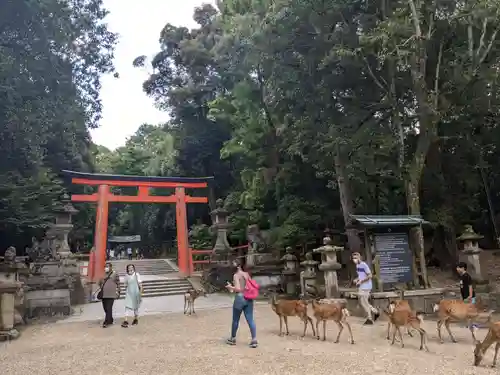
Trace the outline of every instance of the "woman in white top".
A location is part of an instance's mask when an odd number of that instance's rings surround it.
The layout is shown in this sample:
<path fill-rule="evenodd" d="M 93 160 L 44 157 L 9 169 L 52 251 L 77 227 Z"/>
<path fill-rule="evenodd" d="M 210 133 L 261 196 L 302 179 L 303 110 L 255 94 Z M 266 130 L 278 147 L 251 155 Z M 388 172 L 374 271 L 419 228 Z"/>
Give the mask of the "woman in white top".
<path fill-rule="evenodd" d="M 142 282 L 139 274 L 135 271 L 135 267 L 133 264 L 129 264 L 126 269 L 127 273 L 125 277 L 126 294 L 125 301 L 125 318 L 122 327 L 127 328 L 129 324 L 128 323 L 128 317 L 132 312 L 134 315 L 134 319 L 132 325 L 138 325 L 139 308 L 142 300 L 142 290 L 143 292 Z"/>

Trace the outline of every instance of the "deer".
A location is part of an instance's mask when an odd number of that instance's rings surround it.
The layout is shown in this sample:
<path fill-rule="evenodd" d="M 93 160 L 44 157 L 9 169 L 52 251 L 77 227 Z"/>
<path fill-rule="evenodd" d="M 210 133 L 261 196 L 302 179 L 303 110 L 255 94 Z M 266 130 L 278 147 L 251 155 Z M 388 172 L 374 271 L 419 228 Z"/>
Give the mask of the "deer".
<path fill-rule="evenodd" d="M 494 311 L 493 309 L 487 312 L 481 311 L 478 305 L 465 302 L 461 300 L 442 300 L 433 306 L 434 313 L 437 313 L 438 318 L 437 327 L 438 335 L 440 343 L 444 343 L 441 333 L 442 324 L 444 324 L 452 342 L 455 343 L 457 342 L 452 333 L 450 327 L 450 322 L 455 321 L 467 321 L 469 326 L 474 343 L 478 342 L 475 335 L 475 330 L 473 323 L 480 319 L 487 318 L 485 319 L 490 319 Z"/>
<path fill-rule="evenodd" d="M 474 366 L 479 366 L 483 358 L 485 353 L 492 344 L 495 343 L 495 351 L 492 365 L 491 366 L 492 368 L 496 367 L 497 358 L 500 347 L 500 322 L 491 323 L 491 315 L 488 321 L 488 327 L 489 329 L 487 334 L 482 342 L 477 342 L 475 346 L 474 353 Z"/>
<path fill-rule="evenodd" d="M 206 292 L 202 289 L 196 289 L 192 288 L 187 291 L 184 295 L 184 314 L 186 314 L 191 315 L 195 313 L 194 307 L 194 303 L 197 298 L 201 296 L 207 297 Z"/>
<path fill-rule="evenodd" d="M 339 331 L 335 343 L 339 343 L 340 336 L 344 328 L 344 324 L 346 325 L 349 331 L 350 339 L 350 344 L 355 344 L 354 340 L 351 327 L 348 321 L 348 318 L 350 315 L 345 303 L 331 303 L 333 304 L 320 303 L 316 300 L 312 300 L 312 304 L 313 314 L 316 320 L 316 327 L 317 339 L 320 340 L 319 325 L 320 322 L 323 322 L 323 341 L 327 340 L 326 339 L 326 320 L 332 320 L 336 322 L 339 328 Z"/>
<path fill-rule="evenodd" d="M 401 343 L 401 347 L 404 348 L 404 343 L 402 334 L 400 328 L 405 327 L 409 328 L 410 327 L 414 329 L 420 333 L 421 339 L 420 350 L 424 350 L 429 351 L 426 343 L 427 341 L 427 336 L 426 331 L 422 328 L 423 320 L 423 313 L 405 309 L 397 309 L 397 303 L 393 301 L 390 303 L 388 308 L 385 312 L 389 319 L 390 324 L 394 326 L 391 345 L 394 345 L 396 338 L 396 334 L 398 332 Z"/>
<path fill-rule="evenodd" d="M 404 290 L 402 289 L 396 289 L 396 292 L 399 292 L 399 300 L 389 301 L 389 305 L 394 303 L 394 306 L 395 310 L 400 311 L 406 311 L 411 312 L 412 310 L 410 305 L 408 301 L 404 299 Z M 390 329 L 392 324 L 390 320 L 389 318 L 389 320 L 387 330 L 387 340 L 390 340 Z M 411 337 L 413 337 L 412 332 L 411 334 L 410 326 L 406 326 L 407 332 L 407 334 Z"/>
<path fill-rule="evenodd" d="M 312 319 L 309 317 L 307 312 L 308 308 L 307 302 L 302 300 L 278 300 L 275 293 L 273 294 L 271 300 L 271 305 L 272 309 L 278 316 L 280 320 L 280 327 L 279 336 L 283 336 L 283 322 L 285 323 L 286 335 L 289 335 L 288 321 L 288 317 L 295 316 L 299 317 L 303 321 L 304 325 L 303 333 L 301 337 L 305 337 L 307 329 L 308 324 L 310 322 L 313 333 L 314 338 L 316 334 Z"/>

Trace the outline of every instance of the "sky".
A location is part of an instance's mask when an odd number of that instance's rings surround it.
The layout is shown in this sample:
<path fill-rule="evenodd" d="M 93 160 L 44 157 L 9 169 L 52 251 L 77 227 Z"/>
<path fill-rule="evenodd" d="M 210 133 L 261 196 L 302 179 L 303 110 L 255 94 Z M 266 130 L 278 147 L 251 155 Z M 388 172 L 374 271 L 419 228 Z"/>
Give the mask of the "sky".
<path fill-rule="evenodd" d="M 114 78 L 110 75 L 103 76 L 102 83 L 101 96 L 103 107 L 102 117 L 99 128 L 91 131 L 92 140 L 96 143 L 114 149 L 125 144 L 126 139 L 132 135 L 142 123 L 160 124 L 168 119 L 167 114 L 156 109 L 152 100 L 142 90 L 142 84 L 147 79 L 148 75 L 145 69 L 135 68 L 131 64 L 137 56 L 145 55 L 152 58 L 160 49 L 159 40 L 160 32 L 167 23 L 179 26 L 195 27 L 196 25 L 192 18 L 194 8 L 205 3 L 215 4 L 215 0 L 143 0 L 139 1 L 121 0 L 104 0 L 104 5 L 110 12 L 106 20 L 110 30 L 119 34 L 119 40 L 115 52 L 115 66 L 120 78 Z"/>

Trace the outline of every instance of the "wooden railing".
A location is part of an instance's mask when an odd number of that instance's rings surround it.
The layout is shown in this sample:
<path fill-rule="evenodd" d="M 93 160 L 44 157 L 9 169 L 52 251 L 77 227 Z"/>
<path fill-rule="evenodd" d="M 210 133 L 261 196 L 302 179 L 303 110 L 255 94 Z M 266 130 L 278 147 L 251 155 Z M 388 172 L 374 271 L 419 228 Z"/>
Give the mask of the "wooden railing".
<path fill-rule="evenodd" d="M 197 272 L 202 272 L 212 261 L 212 256 L 214 252 L 213 249 L 207 250 L 200 250 L 189 248 L 190 253 L 189 256 L 189 274 L 191 275 Z M 232 250 L 237 251 L 243 249 L 248 248 L 248 245 L 240 245 L 242 246 L 233 247 Z"/>
<path fill-rule="evenodd" d="M 208 250 L 197 250 L 189 248 L 190 253 L 189 260 L 189 271 L 190 275 L 196 272 L 202 272 L 205 266 L 206 265 L 210 264 L 213 251 L 212 249 Z M 204 259 L 199 259 L 201 255 L 205 255 Z"/>

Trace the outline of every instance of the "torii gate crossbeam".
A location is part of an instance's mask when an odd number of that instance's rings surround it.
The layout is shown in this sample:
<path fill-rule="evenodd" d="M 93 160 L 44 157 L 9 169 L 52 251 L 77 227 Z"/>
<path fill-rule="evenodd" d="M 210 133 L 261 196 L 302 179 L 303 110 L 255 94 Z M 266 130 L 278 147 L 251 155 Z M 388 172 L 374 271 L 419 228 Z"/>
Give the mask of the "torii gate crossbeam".
<path fill-rule="evenodd" d="M 190 272 L 187 215 L 186 203 L 208 203 L 208 197 L 193 197 L 186 194 L 186 189 L 208 188 L 213 177 L 192 178 L 176 177 L 160 177 L 117 175 L 84 173 L 64 170 L 63 174 L 71 178 L 73 184 L 97 186 L 97 193 L 86 195 L 72 195 L 71 200 L 75 202 L 92 202 L 97 203 L 96 222 L 94 242 L 95 252 L 94 260 L 90 262 L 89 276 L 94 281 L 98 280 L 103 277 L 106 258 L 109 204 L 113 202 L 134 203 L 176 203 L 176 218 L 179 271 L 187 276 Z M 111 192 L 111 186 L 122 187 L 138 187 L 138 194 L 134 196 L 116 195 Z M 150 195 L 150 188 L 174 188 L 176 193 L 166 196 Z"/>

